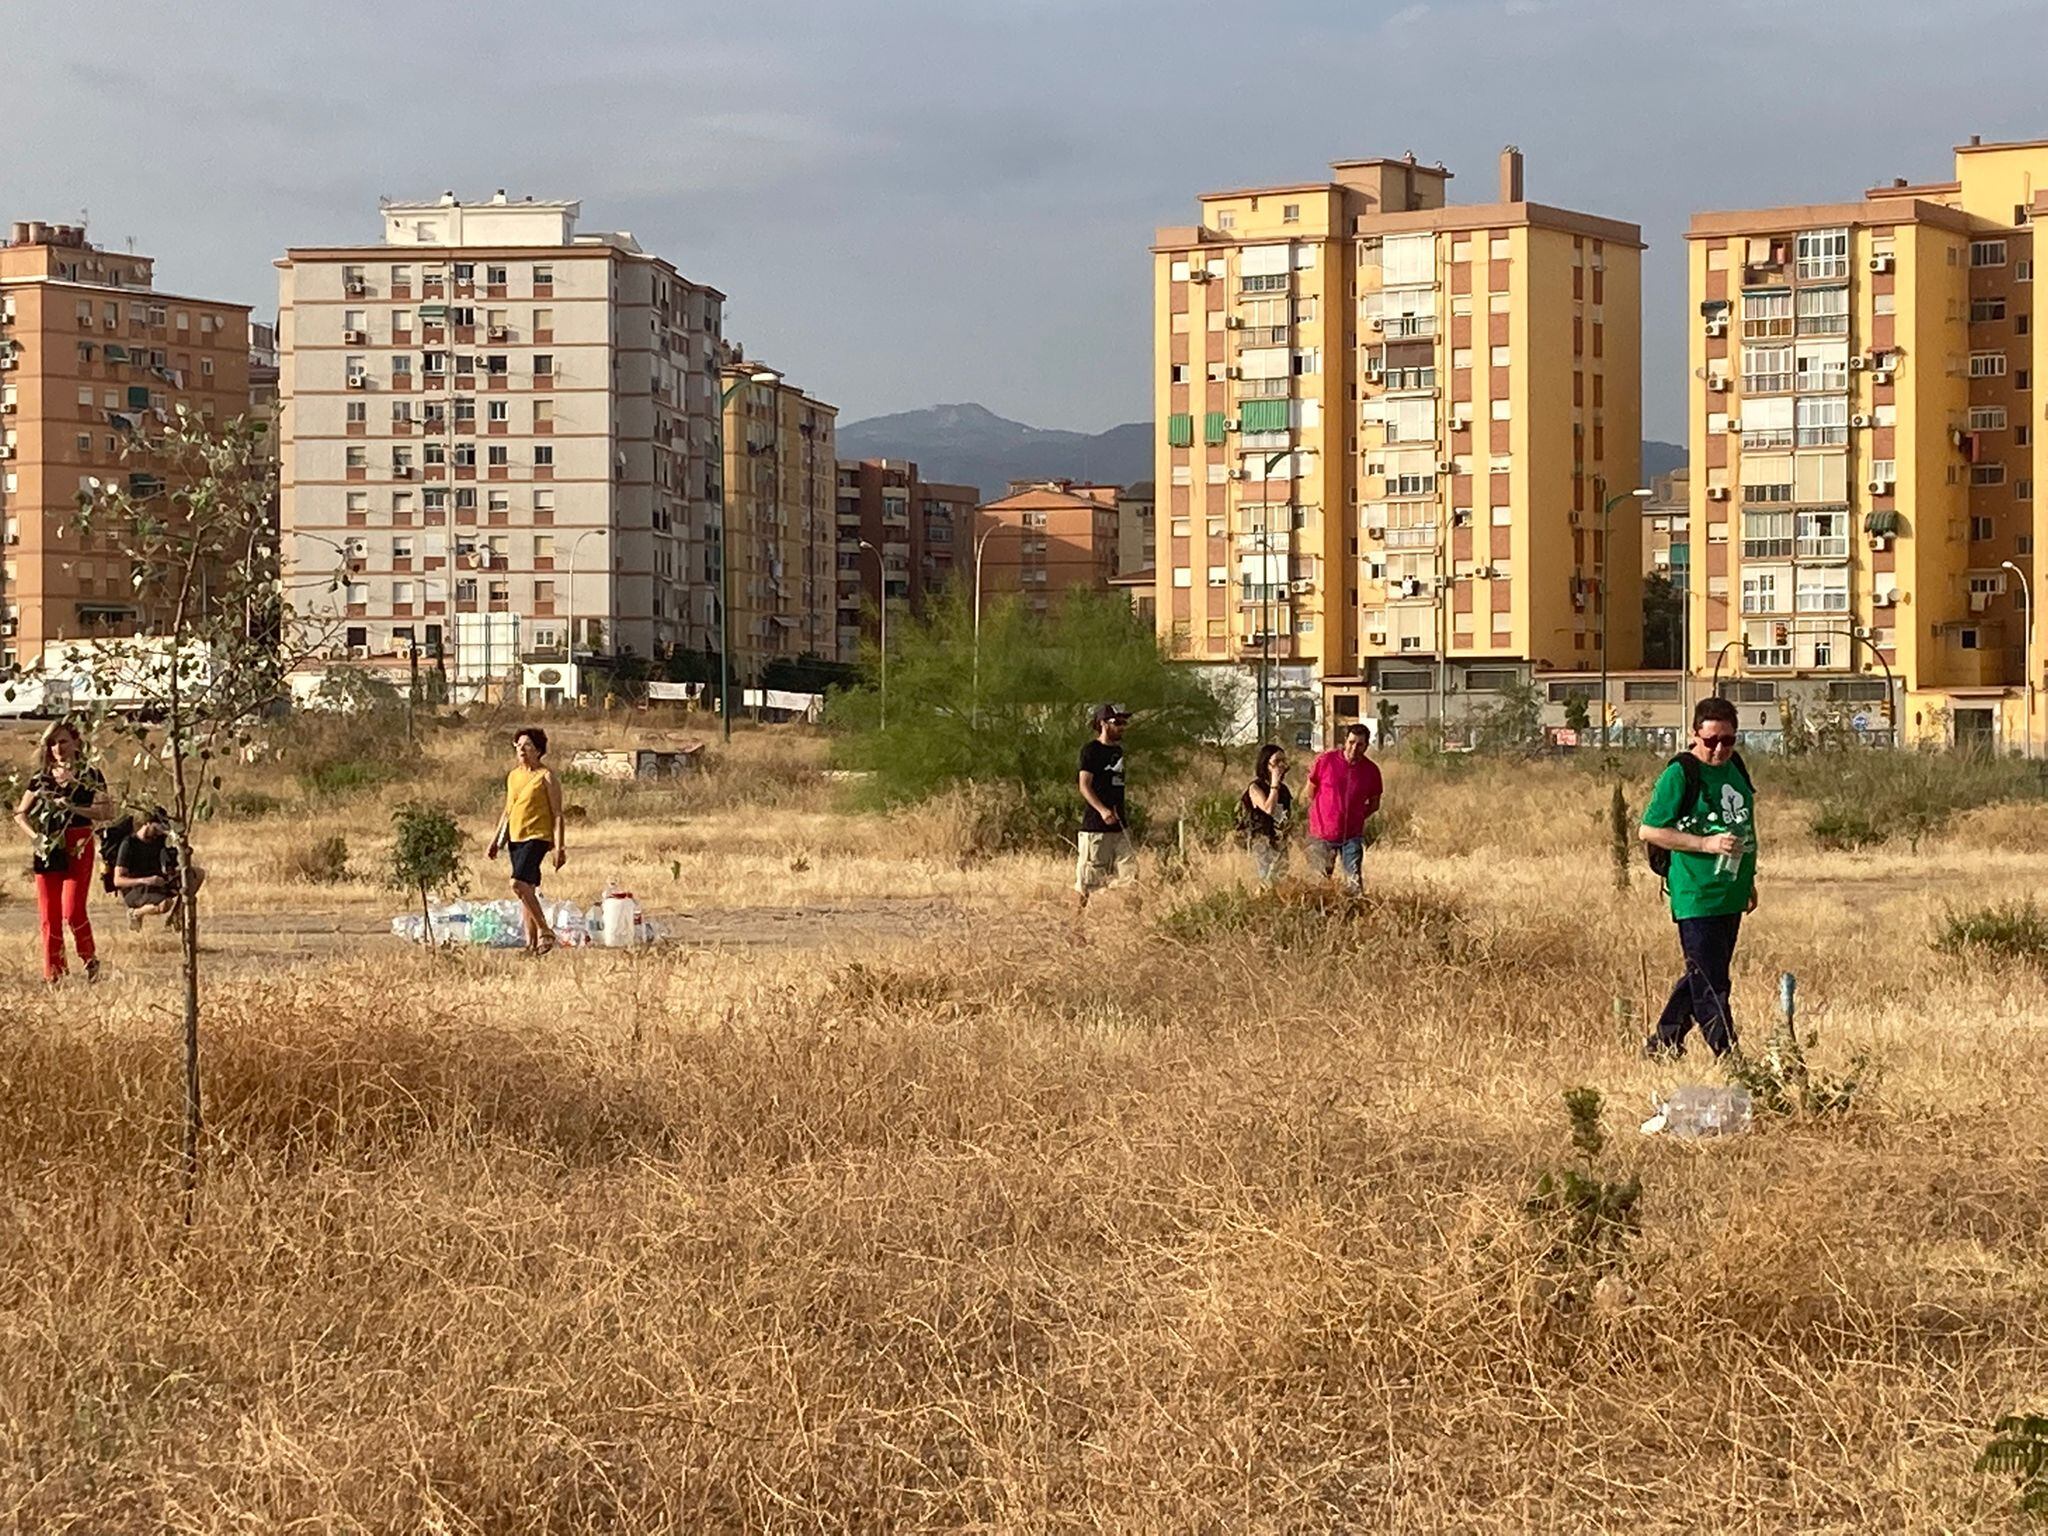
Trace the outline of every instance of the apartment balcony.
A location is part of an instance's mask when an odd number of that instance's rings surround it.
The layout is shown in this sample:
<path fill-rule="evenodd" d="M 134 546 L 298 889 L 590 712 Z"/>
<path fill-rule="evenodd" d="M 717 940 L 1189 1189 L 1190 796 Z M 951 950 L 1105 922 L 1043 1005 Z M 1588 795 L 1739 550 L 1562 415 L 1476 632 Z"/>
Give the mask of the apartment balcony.
<path fill-rule="evenodd" d="M 1405 340 L 1429 339 L 1437 335 L 1439 326 L 1438 317 L 1431 315 L 1384 315 L 1369 318 L 1366 323 L 1368 332 L 1389 342 Z"/>

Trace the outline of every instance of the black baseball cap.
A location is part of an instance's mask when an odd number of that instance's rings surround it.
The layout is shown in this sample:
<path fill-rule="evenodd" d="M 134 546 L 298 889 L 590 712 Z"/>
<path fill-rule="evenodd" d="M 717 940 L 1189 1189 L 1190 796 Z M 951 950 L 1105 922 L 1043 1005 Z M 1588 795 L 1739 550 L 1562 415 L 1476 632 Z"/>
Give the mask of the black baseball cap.
<path fill-rule="evenodd" d="M 1130 717 L 1130 710 L 1120 703 L 1106 702 L 1096 706 L 1091 718 L 1094 724 L 1098 725 L 1111 720 L 1127 721 Z"/>

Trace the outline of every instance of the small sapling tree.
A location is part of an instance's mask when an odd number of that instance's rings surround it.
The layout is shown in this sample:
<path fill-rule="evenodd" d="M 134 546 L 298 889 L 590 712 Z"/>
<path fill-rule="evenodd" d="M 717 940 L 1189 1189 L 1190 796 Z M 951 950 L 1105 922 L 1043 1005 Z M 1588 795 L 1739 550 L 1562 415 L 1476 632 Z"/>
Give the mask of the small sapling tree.
<path fill-rule="evenodd" d="M 437 891 L 460 896 L 468 887 L 468 871 L 459 854 L 463 836 L 451 815 L 436 806 L 408 802 L 393 812 L 394 836 L 389 881 L 396 888 L 417 894 L 420 903 L 424 935 L 430 954 L 437 941 L 431 925 L 431 895 Z"/>
<path fill-rule="evenodd" d="M 70 676 L 74 708 L 86 704 L 100 742 L 127 737 L 134 745 L 131 792 L 163 804 L 183 870 L 196 866 L 196 833 L 220 795 L 226 766 L 251 754 L 255 726 L 282 693 L 284 675 L 309 657 L 313 647 L 282 596 L 274 503 L 276 471 L 265 422 L 242 418 L 218 426 L 179 406 L 174 413 L 127 425 L 124 461 L 134 466 L 118 483 L 90 482 L 79 497 L 76 525 L 82 542 L 126 566 L 133 636 L 76 642 L 43 659 L 44 672 Z M 184 1215 L 195 1220 L 202 1121 L 200 1062 L 200 903 L 189 896 L 180 904 L 184 1053 Z"/>

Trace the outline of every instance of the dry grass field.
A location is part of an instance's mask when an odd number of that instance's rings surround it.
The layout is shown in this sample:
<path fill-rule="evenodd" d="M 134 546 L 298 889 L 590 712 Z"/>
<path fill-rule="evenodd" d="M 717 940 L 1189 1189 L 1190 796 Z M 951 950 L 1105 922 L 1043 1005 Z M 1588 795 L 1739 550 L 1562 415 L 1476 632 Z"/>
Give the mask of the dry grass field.
<path fill-rule="evenodd" d="M 1372 900 L 1338 914 L 1226 900 L 1242 856 L 1197 851 L 1182 877 L 1149 852 L 1143 892 L 1069 915 L 1056 859 L 970 855 L 959 806 L 873 817 L 844 812 L 813 743 L 749 732 L 698 781 L 643 793 L 583 786 L 560 891 L 588 899 L 616 876 L 681 937 L 658 951 L 427 956 L 379 933 L 403 899 L 369 879 L 312 885 L 290 870 L 308 836 L 340 831 L 359 871 L 382 859 L 390 804 L 417 792 L 461 808 L 478 850 L 491 825 L 502 747 L 450 732 L 409 782 L 309 793 L 288 758 L 244 771 L 242 816 L 208 828 L 207 1180 L 196 1227 L 178 1221 L 174 949 L 98 907 L 111 978 L 47 993 L 37 977 L 27 881 L 9 876 L 0 928 L 0 1530 L 30 1532 L 1116 1531 L 1121 1532 L 1909 1532 L 2021 1530 L 2010 1482 L 1971 1470 L 1995 1416 L 2048 1402 L 2048 1028 L 2037 972 L 1960 963 L 1929 948 L 1947 909 L 2033 893 L 2048 874 L 2041 810 L 1984 809 L 1919 846 L 1822 852 L 1765 773 L 1763 898 L 1737 963 L 1740 1022 L 1761 1042 L 1777 971 L 1797 973 L 1820 1072 L 1867 1052 L 1882 1075 L 1842 1116 L 1762 1118 L 1748 1135 L 1695 1144 L 1637 1135 L 1654 1089 L 1717 1076 L 1699 1053 L 1676 1071 L 1637 1058 L 1642 1016 L 1669 984 L 1675 944 L 1639 862 L 1632 895 L 1613 892 L 1600 782 L 1564 766 L 1390 772 L 1398 833 L 1367 856 Z M 1600 1283 L 1523 1210 L 1539 1170 L 1570 1161 L 1561 1092 L 1585 1083 L 1607 1095 L 1607 1176 L 1639 1175 L 1641 1228 Z"/>

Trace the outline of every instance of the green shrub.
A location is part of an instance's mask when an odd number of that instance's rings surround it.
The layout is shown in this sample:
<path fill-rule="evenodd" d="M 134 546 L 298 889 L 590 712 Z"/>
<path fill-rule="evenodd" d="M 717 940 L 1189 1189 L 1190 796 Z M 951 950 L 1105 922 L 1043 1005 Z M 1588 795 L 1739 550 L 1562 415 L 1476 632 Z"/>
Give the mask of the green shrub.
<path fill-rule="evenodd" d="M 1405 954 L 1449 962 L 1467 957 L 1471 936 L 1457 902 L 1421 888 L 1373 890 L 1353 898 L 1325 886 L 1287 887 L 1258 892 L 1236 886 L 1205 892 L 1167 910 L 1157 924 L 1167 938 L 1198 946 L 1238 936 L 1273 950 L 1351 953 L 1371 944 L 1400 948 Z"/>
<path fill-rule="evenodd" d="M 1198 794 L 1190 799 L 1183 814 L 1188 842 L 1207 847 L 1221 847 L 1238 837 L 1237 824 L 1241 793 L 1218 790 Z"/>
<path fill-rule="evenodd" d="M 275 814 L 283 809 L 284 803 L 279 797 L 259 791 L 241 791 L 229 790 L 216 797 L 212 805 L 212 815 L 214 819 L 229 821 L 255 820 Z"/>
<path fill-rule="evenodd" d="M 316 798 L 331 799 L 342 798 L 378 788 L 407 776 L 411 765 L 382 758 L 337 758 L 302 767 L 294 777 L 305 793 Z"/>
<path fill-rule="evenodd" d="M 342 834 L 334 833 L 297 846 L 283 858 L 284 871 L 289 879 L 312 884 L 336 884 L 346 882 L 352 878 L 346 839 Z"/>
<path fill-rule="evenodd" d="M 1550 1237 L 1549 1260 L 1554 1267 L 1603 1271 L 1616 1266 L 1639 1228 L 1637 1206 L 1642 1192 L 1638 1176 L 1612 1181 L 1602 1175 L 1599 1159 L 1608 1142 L 1601 1124 L 1602 1098 L 1597 1090 L 1584 1086 L 1565 1091 L 1563 1096 L 1571 1131 L 1571 1144 L 1579 1159 L 1575 1165 L 1543 1170 L 1523 1210 Z"/>
<path fill-rule="evenodd" d="M 1816 843 L 1823 848 L 1835 850 L 1853 850 L 1885 842 L 1887 835 L 1866 806 L 1835 801 L 1823 803 L 1810 820 L 1809 830 Z"/>
<path fill-rule="evenodd" d="M 2029 1513 L 2048 1513 L 2048 1414 L 2017 1414 L 2005 1416 L 1994 1427 L 1995 1437 L 1980 1456 L 1975 1469 L 1981 1472 L 2003 1472 L 2014 1476 L 2019 1509 Z"/>
<path fill-rule="evenodd" d="M 2031 899 L 1964 911 L 1950 911 L 1932 946 L 1939 951 L 1966 958 L 2016 961 L 2048 968 L 2048 916 Z"/>
<path fill-rule="evenodd" d="M 1167 806 L 1151 802 L 1203 745 L 1218 736 L 1228 715 L 1224 699 L 1195 670 L 1170 661 L 1156 632 L 1121 600 L 1077 591 L 1049 615 L 1039 615 L 1012 597 L 983 606 L 978 635 L 971 611 L 959 594 L 933 606 L 925 619 L 891 624 L 885 725 L 877 657 L 864 659 L 862 686 L 830 696 L 827 719 L 844 733 L 836 754 L 841 766 L 868 772 L 859 793 L 878 807 L 926 800 L 966 782 L 1013 786 L 1030 805 L 1059 804 L 1068 833 L 1079 813 L 1077 763 L 1094 705 L 1113 699 L 1131 708 L 1129 789 L 1135 832 L 1146 814 L 1165 818 Z"/>

